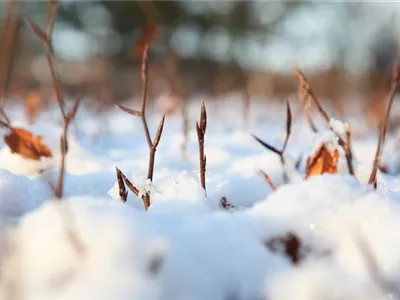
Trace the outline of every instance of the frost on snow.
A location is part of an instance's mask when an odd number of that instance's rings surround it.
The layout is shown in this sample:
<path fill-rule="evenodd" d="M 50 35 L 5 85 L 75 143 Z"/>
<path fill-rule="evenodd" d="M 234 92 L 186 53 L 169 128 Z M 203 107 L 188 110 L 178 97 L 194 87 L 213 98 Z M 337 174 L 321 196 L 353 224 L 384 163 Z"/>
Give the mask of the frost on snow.
<path fill-rule="evenodd" d="M 302 166 L 296 169 L 292 159 L 286 159 L 283 169 L 278 157 L 262 148 L 236 124 L 224 121 L 210 105 L 205 149 L 207 156 L 207 197 L 199 183 L 197 142 L 193 126 L 189 136 L 186 156 L 181 155 L 180 115 L 172 113 L 167 117 L 163 137 L 158 147 L 153 182 L 146 180 L 148 151 L 140 126 L 129 126 L 133 121 L 116 110 L 98 120 L 83 110 L 77 122 L 81 124 L 79 134 L 71 128 L 70 150 L 68 154 L 64 201 L 54 200 L 51 185 L 56 175 L 58 134 L 54 127 L 51 114 L 44 114 L 32 131 L 44 136 L 55 156 L 51 163 L 24 164 L 24 160 L 8 151 L 4 143 L 0 141 L 0 258 L 2 262 L 0 286 L 0 299 L 68 300 L 149 299 L 199 300 L 256 299 L 280 300 L 361 299 L 385 299 L 389 293 L 397 297 L 396 288 L 400 281 L 400 231 L 399 177 L 380 173 L 378 191 L 373 190 L 344 173 L 317 175 L 303 181 Z M 332 130 L 319 133 L 312 142 L 300 126 L 295 126 L 288 150 L 289 157 L 307 157 L 322 145 L 337 150 L 337 133 L 342 134 L 347 128 L 341 122 L 331 120 Z M 120 202 L 114 167 L 119 166 L 141 193 L 150 192 L 152 202 L 148 211 L 144 211 L 142 200 L 129 191 L 126 203 Z M 276 120 L 261 118 L 266 109 L 253 102 L 254 127 L 276 134 L 279 130 Z M 362 155 L 365 147 L 375 150 L 376 140 L 356 141 L 355 155 L 359 160 L 357 172 L 366 172 L 373 158 Z M 260 176 L 259 169 L 265 170 L 278 188 L 273 193 Z M 233 116 L 232 120 L 240 120 L 240 110 L 228 107 L 223 112 Z M 219 206 L 221 198 L 236 209 L 226 210 Z M 282 185 L 283 172 L 290 176 L 290 184 Z M 189 108 L 195 120 L 198 110 L 198 105 Z M 99 134 L 97 122 L 108 128 Z M 157 126 L 158 118 L 148 119 L 152 126 Z"/>

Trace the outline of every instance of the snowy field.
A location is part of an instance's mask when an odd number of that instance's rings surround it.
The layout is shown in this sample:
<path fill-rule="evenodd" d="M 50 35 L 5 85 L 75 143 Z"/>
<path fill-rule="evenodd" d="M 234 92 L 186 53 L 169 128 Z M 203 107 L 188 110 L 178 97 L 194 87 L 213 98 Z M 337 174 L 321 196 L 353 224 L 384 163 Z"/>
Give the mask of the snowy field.
<path fill-rule="evenodd" d="M 189 135 L 186 151 L 182 151 L 182 118 L 179 111 L 167 115 L 162 136 L 156 154 L 153 183 L 147 182 L 148 148 L 140 119 L 115 108 L 98 115 L 82 104 L 70 129 L 63 202 L 54 198 L 51 183 L 56 181 L 60 156 L 59 143 L 62 122 L 57 107 L 41 112 L 34 124 L 28 124 L 21 105 L 8 103 L 6 109 L 13 126 L 25 128 L 43 137 L 43 141 L 52 151 L 54 157 L 35 161 L 11 152 L 1 138 L 0 144 L 0 252 L 2 263 L 0 286 L 0 299 L 71 300 L 103 299 L 222 300 L 248 300 L 397 299 L 400 295 L 396 284 L 400 282 L 400 177 L 379 172 L 377 190 L 367 184 L 378 139 L 378 130 L 369 130 L 360 116 L 348 119 L 353 135 L 354 166 L 357 179 L 349 175 L 342 149 L 338 147 L 336 138 L 323 122 L 317 122 L 319 131 L 314 134 L 295 100 L 291 100 L 293 116 L 292 132 L 284 155 L 285 163 L 283 168 L 279 156 L 265 148 L 253 138 L 252 134 L 278 148 L 282 146 L 285 136 L 286 103 L 253 102 L 250 107 L 250 123 L 244 124 L 242 100 L 230 96 L 218 101 L 205 101 L 208 117 L 205 141 L 207 194 L 201 187 L 199 176 L 199 154 L 195 124 L 200 115 L 200 99 L 194 99 L 189 106 Z M 323 145 L 339 150 L 338 173 L 311 176 L 305 180 L 307 159 Z M 128 190 L 127 203 L 121 202 L 116 175 L 117 166 L 142 193 L 151 193 L 151 205 L 146 212 L 141 199 Z M 396 133 L 391 131 L 385 142 L 383 160 L 391 174 L 396 174 L 400 166 Z M 147 110 L 150 132 L 153 138 L 162 114 L 160 101 Z M 266 172 L 276 187 L 275 192 L 265 181 L 259 170 Z M 123 104 L 130 107 L 140 107 L 138 101 Z M 226 197 L 228 207 L 221 207 L 221 197 Z M 333 122 L 335 130 L 340 131 L 343 124 Z M 0 127 L 1 137 L 9 131 Z"/>

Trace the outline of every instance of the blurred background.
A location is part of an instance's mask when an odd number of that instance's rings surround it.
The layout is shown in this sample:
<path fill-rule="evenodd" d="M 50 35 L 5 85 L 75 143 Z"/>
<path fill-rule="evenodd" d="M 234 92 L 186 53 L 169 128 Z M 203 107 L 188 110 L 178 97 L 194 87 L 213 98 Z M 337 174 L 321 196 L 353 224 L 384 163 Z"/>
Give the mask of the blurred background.
<path fill-rule="evenodd" d="M 53 37 L 54 52 L 65 93 L 72 96 L 89 95 L 100 102 L 115 103 L 141 93 L 140 67 L 141 49 L 144 40 L 151 41 L 150 62 L 151 96 L 164 94 L 186 100 L 197 94 L 219 97 L 228 93 L 240 93 L 247 97 L 263 99 L 281 99 L 296 92 L 297 82 L 294 72 L 295 63 L 304 71 L 318 96 L 343 104 L 350 97 L 358 97 L 371 107 L 379 106 L 390 85 L 391 68 L 399 53 L 399 22 L 400 2 L 337 2 L 198 1 L 66 1 L 59 1 Z M 34 21 L 44 28 L 47 17 L 47 3 L 43 1 L 15 1 L 0 1 L 1 22 L 0 75 L 3 97 L 26 98 L 38 93 L 43 97 L 51 94 L 51 80 L 41 42 L 26 24 L 26 18 Z"/>

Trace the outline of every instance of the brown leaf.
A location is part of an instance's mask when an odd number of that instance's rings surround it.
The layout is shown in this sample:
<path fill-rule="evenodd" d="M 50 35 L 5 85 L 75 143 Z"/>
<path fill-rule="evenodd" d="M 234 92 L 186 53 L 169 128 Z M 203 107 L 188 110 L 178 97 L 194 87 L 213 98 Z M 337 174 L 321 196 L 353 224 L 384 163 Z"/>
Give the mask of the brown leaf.
<path fill-rule="evenodd" d="M 322 145 L 318 150 L 315 155 L 307 159 L 306 175 L 306 179 L 314 175 L 318 175 L 326 173 L 334 174 L 338 172 L 338 165 L 339 153 L 337 149 L 332 150 L 331 152 L 325 144 Z"/>
<path fill-rule="evenodd" d="M 52 154 L 49 148 L 44 144 L 41 136 L 35 136 L 30 132 L 22 128 L 10 127 L 11 131 L 8 135 L 4 136 L 4 140 L 10 149 L 12 153 L 16 153 L 26 158 L 36 160 L 40 160 L 41 157 L 52 157 Z"/>

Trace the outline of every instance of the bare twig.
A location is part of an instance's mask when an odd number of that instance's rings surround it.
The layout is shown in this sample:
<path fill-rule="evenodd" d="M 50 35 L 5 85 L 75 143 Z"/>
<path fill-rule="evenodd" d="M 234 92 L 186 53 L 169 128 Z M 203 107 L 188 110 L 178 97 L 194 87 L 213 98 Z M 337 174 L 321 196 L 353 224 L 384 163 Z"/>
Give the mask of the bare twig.
<path fill-rule="evenodd" d="M 285 140 L 283 146 L 281 150 L 281 153 L 284 153 L 285 150 L 290 136 L 291 134 L 292 119 L 292 115 L 290 106 L 289 101 L 286 101 L 287 111 L 286 110 L 287 115 L 286 124 L 286 135 Z"/>
<path fill-rule="evenodd" d="M 10 124 L 6 122 L 0 120 L 0 125 L 6 128 L 10 128 Z"/>
<path fill-rule="evenodd" d="M 315 105 L 317 109 L 325 121 L 326 121 L 328 125 L 330 121 L 330 118 L 328 114 L 323 108 L 319 101 L 315 95 L 312 89 L 305 76 L 300 69 L 296 66 L 295 69 L 297 76 L 299 80 L 299 86 L 300 90 L 306 94 L 313 102 Z"/>
<path fill-rule="evenodd" d="M 295 163 L 295 168 L 297 171 L 300 167 L 302 160 L 303 155 L 301 153 Z"/>
<path fill-rule="evenodd" d="M 200 177 L 201 185 L 206 193 L 206 179 L 205 175 L 206 171 L 206 157 L 204 151 L 204 146 L 205 136 L 207 124 L 207 117 L 206 108 L 203 100 L 201 104 L 200 123 L 196 121 L 196 130 L 198 139 L 199 151 L 200 174 Z"/>
<path fill-rule="evenodd" d="M 35 23 L 31 21 L 27 21 L 33 31 L 43 43 L 45 50 L 45 55 L 49 66 L 58 105 L 60 109 L 63 119 L 63 128 L 60 140 L 60 145 L 61 157 L 58 178 L 55 190 L 55 195 L 58 199 L 62 199 L 65 173 L 66 155 L 68 151 L 68 134 L 70 123 L 75 117 L 80 101 L 76 101 L 70 110 L 66 112 L 64 96 L 63 95 L 60 80 L 57 72 L 54 67 L 54 58 L 52 48 L 52 35 L 57 8 L 55 1 L 51 0 L 48 4 L 48 14 L 47 18 L 46 31 L 44 31 Z"/>
<path fill-rule="evenodd" d="M 138 198 L 139 196 L 139 190 L 135 187 L 133 185 L 126 177 L 121 171 L 121 175 L 126 185 Z"/>
<path fill-rule="evenodd" d="M 283 167 L 285 164 L 285 159 L 284 155 L 291 133 L 292 119 L 292 115 L 289 101 L 286 101 L 286 134 L 284 142 L 281 149 L 278 149 L 262 140 L 256 136 L 252 135 L 259 143 L 271 151 L 277 154 L 280 158 L 280 160 Z M 284 171 L 284 180 L 286 183 L 287 179 L 287 175 Z"/>
<path fill-rule="evenodd" d="M 353 157 L 352 150 L 350 144 L 351 143 L 350 138 L 350 133 L 348 133 L 345 140 L 336 132 L 335 132 L 331 126 L 330 121 L 331 120 L 328 114 L 324 109 L 314 93 L 312 89 L 305 76 L 300 69 L 296 65 L 295 69 L 297 77 L 299 81 L 299 87 L 300 91 L 306 94 L 307 96 L 314 104 L 324 120 L 332 131 L 334 131 L 338 138 L 339 144 L 344 150 L 347 164 L 350 175 L 355 176 L 353 164 Z M 311 122 L 311 118 L 307 118 L 313 130 L 315 129 Z"/>
<path fill-rule="evenodd" d="M 136 116 L 141 117 L 141 112 L 136 110 L 125 107 L 121 105 L 117 105 L 120 109 L 132 115 Z"/>
<path fill-rule="evenodd" d="M 2 46 L 0 50 L 0 111 L 4 110 L 3 109 L 8 87 L 8 83 L 10 79 L 12 66 L 13 65 L 14 57 L 16 52 L 15 47 L 17 41 L 18 33 L 20 26 L 18 18 L 19 9 L 21 4 L 20 1 L 14 0 L 8 0 L 6 6 L 6 16 L 2 25 L 2 29 L 1 36 L 3 41 Z M 4 113 L 3 116 L 7 123 L 10 123 L 10 121 Z"/>
<path fill-rule="evenodd" d="M 19 21 L 17 17 L 18 11 L 20 6 L 20 2 L 15 0 L 8 0 L 6 7 L 6 16 L 2 28 L 1 36 L 4 43 L 0 49 L 0 117 L 5 121 L 3 122 L 10 126 L 10 120 L 4 110 L 5 102 L 7 95 L 8 84 L 10 79 L 13 59 L 15 55 L 15 48 L 19 26 Z"/>
<path fill-rule="evenodd" d="M 126 188 L 124 182 L 123 175 L 120 169 L 116 168 L 116 172 L 117 180 L 119 188 L 119 193 L 120 197 L 123 202 L 126 202 L 127 200 L 128 192 L 127 194 Z"/>
<path fill-rule="evenodd" d="M 276 187 L 273 183 L 268 175 L 268 174 L 261 170 L 260 171 L 260 172 L 262 175 L 264 179 L 271 189 L 272 191 L 276 191 Z"/>
<path fill-rule="evenodd" d="M 318 131 L 318 130 L 314 122 L 309 114 L 306 114 L 306 116 L 308 123 L 310 126 L 311 130 L 315 133 L 319 132 Z"/>
<path fill-rule="evenodd" d="M 399 80 L 399 66 L 397 62 L 396 62 L 393 67 L 392 81 L 391 86 L 388 97 L 389 99 L 385 115 L 381 123 L 379 135 L 378 143 L 374 159 L 373 166 L 369 179 L 369 184 L 374 184 L 376 189 L 376 177 L 383 146 L 385 140 L 388 122 L 392 106 L 396 93 Z"/>
<path fill-rule="evenodd" d="M 0 117 L 2 117 L 4 121 L 3 120 L 4 124 L 6 124 L 8 127 L 10 124 L 10 120 L 6 114 L 3 108 L 1 106 L 0 109 Z"/>
<path fill-rule="evenodd" d="M 148 56 L 149 46 L 147 43 L 144 48 L 142 60 L 141 71 L 142 82 L 143 86 L 142 95 L 141 111 L 139 111 L 121 106 L 118 106 L 120 109 L 132 115 L 140 117 L 142 121 L 143 126 L 145 133 L 146 141 L 148 145 L 149 151 L 149 160 L 147 178 L 148 180 L 153 181 L 155 157 L 156 150 L 161 138 L 162 133 L 164 125 L 166 114 L 163 115 L 161 120 L 159 124 L 157 132 L 153 141 L 152 140 L 147 122 L 146 115 L 147 100 L 148 80 Z M 143 199 L 145 209 L 147 210 L 151 204 L 149 191 L 146 194 L 142 196 L 142 201 Z M 133 186 L 133 184 L 123 176 L 125 184 L 132 190 L 136 196 L 139 196 L 139 192 L 137 188 Z"/>

